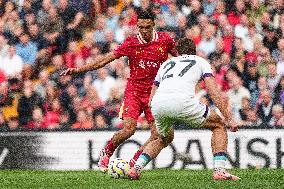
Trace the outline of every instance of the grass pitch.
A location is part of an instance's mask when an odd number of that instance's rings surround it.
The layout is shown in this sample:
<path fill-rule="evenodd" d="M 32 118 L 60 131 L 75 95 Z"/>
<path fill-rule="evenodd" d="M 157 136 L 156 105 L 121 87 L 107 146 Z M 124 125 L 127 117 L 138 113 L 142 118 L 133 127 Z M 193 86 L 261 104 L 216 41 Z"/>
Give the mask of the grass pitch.
<path fill-rule="evenodd" d="M 133 189 L 137 188 L 142 189 L 181 189 L 185 188 L 189 189 L 191 188 L 196 189 L 200 188 L 205 189 L 211 189 L 215 188 L 222 189 L 264 189 L 268 188 L 275 189 L 284 189 L 284 169 L 262 169 L 256 170 L 252 169 L 246 170 L 239 170 L 235 169 L 230 171 L 243 179 L 236 181 L 212 181 L 211 176 L 212 170 L 178 170 L 156 169 L 158 170 L 144 171 L 140 181 L 133 181 L 126 179 L 114 179 L 97 171 L 49 171 L 39 170 L 35 171 L 27 170 L 0 170 L 0 188 L 6 189 L 15 188 L 21 189 L 26 188 L 32 189 L 33 188 L 40 188 L 44 189 L 48 188 L 57 189 L 87 189 L 91 188 L 100 189 L 106 189 L 110 188 L 115 189 L 121 188 L 126 189 Z"/>

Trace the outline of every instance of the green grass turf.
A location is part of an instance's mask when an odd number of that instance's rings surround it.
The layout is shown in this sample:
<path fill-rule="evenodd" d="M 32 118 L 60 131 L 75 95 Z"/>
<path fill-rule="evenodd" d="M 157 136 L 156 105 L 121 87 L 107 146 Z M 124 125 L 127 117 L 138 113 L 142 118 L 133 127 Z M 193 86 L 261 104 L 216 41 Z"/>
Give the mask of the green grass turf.
<path fill-rule="evenodd" d="M 200 188 L 204 189 L 205 188 L 211 189 L 215 188 L 222 189 L 254 189 L 252 188 L 261 189 L 269 188 L 274 189 L 284 189 L 284 169 L 263 169 L 255 170 L 251 169 L 245 170 L 239 170 L 235 169 L 230 171 L 243 179 L 236 181 L 213 181 L 211 178 L 211 170 L 179 170 L 157 169 L 158 170 L 144 171 L 140 181 L 134 181 L 126 179 L 114 179 L 97 171 L 49 171 L 39 170 L 35 171 L 27 170 L 0 170 L 0 188 L 17 188 L 21 189 L 26 188 L 53 188 L 55 189 L 68 188 L 80 189 L 87 188 L 105 189 L 109 188 L 118 189 L 116 188 L 131 189 L 140 188 L 146 189 L 150 188 L 155 189 L 176 189 L 191 188 L 195 189 Z"/>

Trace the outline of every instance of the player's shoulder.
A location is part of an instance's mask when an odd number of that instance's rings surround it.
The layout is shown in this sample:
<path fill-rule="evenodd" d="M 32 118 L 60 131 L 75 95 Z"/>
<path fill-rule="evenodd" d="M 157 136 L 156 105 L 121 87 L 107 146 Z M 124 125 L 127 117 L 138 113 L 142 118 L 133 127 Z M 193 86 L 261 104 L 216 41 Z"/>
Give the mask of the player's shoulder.
<path fill-rule="evenodd" d="M 168 39 L 173 40 L 175 40 L 166 32 L 158 31 L 156 32 L 159 38 L 159 39 L 170 40 Z"/>
<path fill-rule="evenodd" d="M 132 45 L 137 44 L 139 43 L 138 37 L 135 35 L 130 35 L 132 36 L 128 36 L 124 41 L 124 43 L 130 44 L 134 44 Z"/>

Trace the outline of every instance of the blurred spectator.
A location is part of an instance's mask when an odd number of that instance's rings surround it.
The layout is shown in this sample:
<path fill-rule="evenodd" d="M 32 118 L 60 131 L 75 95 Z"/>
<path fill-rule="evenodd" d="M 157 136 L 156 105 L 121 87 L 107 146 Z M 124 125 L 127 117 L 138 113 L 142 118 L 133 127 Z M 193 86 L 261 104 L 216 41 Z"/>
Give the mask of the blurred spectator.
<path fill-rule="evenodd" d="M 41 6 L 40 10 L 37 11 L 37 21 L 40 26 L 42 26 L 46 23 L 45 22 L 48 18 L 48 14 L 49 14 L 48 12 L 50 8 L 52 8 L 53 5 L 52 4 L 51 0 L 43 0 Z"/>
<path fill-rule="evenodd" d="M 241 109 L 239 111 L 240 116 L 241 120 L 240 122 L 241 126 L 256 126 L 257 124 L 257 117 L 256 112 L 250 105 L 250 99 L 246 97 L 243 97 L 242 100 L 241 105 Z"/>
<path fill-rule="evenodd" d="M 178 17 L 178 26 L 175 30 L 176 36 L 177 38 L 181 38 L 185 37 L 185 33 L 187 29 L 187 21 L 185 16 L 183 15 L 182 15 Z"/>
<path fill-rule="evenodd" d="M 165 20 L 167 26 L 172 28 L 176 28 L 178 25 L 177 26 L 178 22 L 178 19 L 180 15 L 181 17 L 181 13 L 179 12 L 175 3 L 171 3 L 167 6 L 169 7 L 168 11 L 166 11 L 163 13 L 163 17 Z"/>
<path fill-rule="evenodd" d="M 278 103 L 282 104 L 284 107 L 284 76 L 282 76 L 276 88 L 275 89 L 275 101 Z"/>
<path fill-rule="evenodd" d="M 7 82 L 6 81 L 1 83 L 0 86 L 0 106 L 2 110 L 5 121 L 7 121 L 12 118 L 17 118 L 18 116 L 17 108 L 18 106 L 19 95 L 13 88 L 14 86 L 10 83 L 14 82 L 16 83 L 20 80 L 18 80 L 14 78 Z M 16 80 L 16 81 L 12 81 L 14 80 Z"/>
<path fill-rule="evenodd" d="M 16 54 L 16 50 L 15 46 L 10 46 L 8 51 L 8 55 L 1 59 L 0 60 L 0 69 L 3 70 L 5 75 L 9 78 L 16 78 L 21 79 L 21 74 L 23 67 L 23 62 L 21 58 L 21 57 Z"/>
<path fill-rule="evenodd" d="M 116 87 L 111 88 L 110 93 L 110 95 L 108 99 L 105 104 L 107 108 L 108 116 L 109 114 L 110 119 L 114 119 L 119 116 L 119 112 L 121 104 L 121 102 L 123 99 L 123 92 L 122 94 L 119 90 L 119 87 L 115 86 Z"/>
<path fill-rule="evenodd" d="M 258 88 L 257 82 L 258 82 L 260 76 L 257 71 L 257 65 L 256 60 L 250 60 L 246 62 L 246 67 L 244 71 L 243 76 L 242 78 L 244 82 L 244 86 L 248 89 L 251 95 L 251 99 L 252 105 L 255 105 L 258 98 L 259 93 Z"/>
<path fill-rule="evenodd" d="M 42 99 L 46 99 L 48 87 L 48 85 L 52 85 L 55 86 L 56 84 L 54 82 L 50 81 L 49 76 L 49 74 L 47 70 L 42 70 L 39 74 L 39 78 L 38 83 L 35 84 L 34 88 L 35 92 L 36 92 L 40 95 Z"/>
<path fill-rule="evenodd" d="M 32 112 L 32 119 L 27 123 L 28 124 L 24 126 L 24 129 L 33 130 L 42 130 L 47 128 L 48 127 L 47 123 L 44 119 L 44 117 L 42 109 L 38 107 L 36 107 Z"/>
<path fill-rule="evenodd" d="M 78 46 L 76 41 L 70 41 L 68 44 L 68 49 L 64 56 L 64 59 L 67 67 L 70 68 L 78 67 L 79 66 L 78 63 L 82 58 L 82 57 L 78 48 Z"/>
<path fill-rule="evenodd" d="M 51 60 L 52 64 L 52 73 L 50 75 L 50 79 L 56 83 L 59 84 L 60 77 L 60 73 L 65 66 L 65 63 L 62 55 L 58 54 L 58 55 L 53 56 Z M 65 79 L 69 80 L 69 77 L 65 77 Z"/>
<path fill-rule="evenodd" d="M 20 128 L 19 121 L 16 117 L 12 117 L 12 118 L 8 120 L 7 125 L 8 131 L 20 131 L 23 129 Z"/>
<path fill-rule="evenodd" d="M 207 56 L 208 56 L 216 50 L 216 40 L 214 36 L 215 32 L 215 29 L 213 25 L 207 25 L 203 33 L 202 32 L 202 37 L 201 41 L 198 46 L 197 49 L 201 51 Z"/>
<path fill-rule="evenodd" d="M 2 36 L 0 32 L 0 58 L 3 58 L 8 55 L 9 44 L 8 46 L 7 41 L 7 40 L 3 34 Z"/>
<path fill-rule="evenodd" d="M 201 15 L 203 13 L 202 8 L 200 1 L 196 0 L 192 0 L 191 2 L 190 0 L 190 6 L 191 10 L 190 14 L 187 15 L 187 26 L 190 28 L 195 25 L 199 23 L 197 22 L 199 15 Z"/>
<path fill-rule="evenodd" d="M 259 49 L 258 56 L 258 71 L 260 75 L 267 77 L 268 75 L 268 67 L 269 67 L 268 65 L 272 62 L 273 62 L 272 58 L 271 57 L 269 49 L 265 47 L 261 47 L 263 48 Z"/>
<path fill-rule="evenodd" d="M 204 12 L 207 16 L 210 16 L 214 13 L 217 3 L 215 0 L 203 0 L 202 3 L 203 8 Z"/>
<path fill-rule="evenodd" d="M 119 16 L 116 11 L 115 8 L 116 7 L 108 7 L 107 9 L 107 13 L 106 26 L 107 28 L 113 31 L 115 31 L 117 28 L 119 17 Z"/>
<path fill-rule="evenodd" d="M 7 131 L 7 126 L 6 122 L 4 118 L 4 116 L 1 110 L 0 113 L 0 131 Z"/>
<path fill-rule="evenodd" d="M 265 4 L 261 4 L 259 0 L 252 0 L 249 2 L 250 6 L 249 8 L 246 12 L 246 13 L 248 16 L 251 23 L 258 23 L 261 17 L 261 16 L 266 10 Z"/>
<path fill-rule="evenodd" d="M 60 102 L 61 101 L 57 98 L 54 99 L 54 100 L 50 102 L 51 104 L 51 105 L 50 109 L 46 112 L 45 116 L 44 120 L 45 119 L 47 127 L 47 129 L 51 130 L 60 129 L 60 116 L 62 112 L 62 108 Z"/>
<path fill-rule="evenodd" d="M 94 127 L 94 123 L 91 117 L 88 117 L 87 112 L 86 114 L 85 110 L 79 110 L 77 114 L 77 121 L 73 124 L 72 125 L 71 129 L 77 129 L 75 130 L 81 129 L 88 130 L 93 128 Z"/>
<path fill-rule="evenodd" d="M 185 37 L 190 38 L 194 41 L 195 45 L 199 45 L 199 44 L 201 40 L 201 31 L 199 26 L 197 25 L 193 26 L 191 29 L 187 29 L 185 32 Z"/>
<path fill-rule="evenodd" d="M 47 54 L 48 43 L 46 39 L 44 37 L 42 33 L 41 34 L 39 28 L 37 24 L 33 24 L 29 26 L 29 29 L 28 29 L 31 41 L 35 43 L 39 52 L 38 51 L 38 56 L 39 58 L 43 58 L 48 55 Z"/>
<path fill-rule="evenodd" d="M 44 112 L 50 111 L 52 106 L 52 102 L 56 99 L 58 98 L 59 94 L 59 89 L 54 85 L 55 84 L 51 82 L 49 83 L 45 83 L 46 90 L 45 97 L 43 105 L 43 108 Z M 45 79 L 43 78 L 42 78 L 43 80 Z"/>
<path fill-rule="evenodd" d="M 40 26 L 45 38 L 49 44 L 50 45 L 54 45 L 57 52 L 60 53 L 64 52 L 66 49 L 66 40 L 63 34 L 64 29 L 64 25 L 63 21 L 60 16 L 59 16 L 56 8 L 52 7 L 48 10 L 48 16 L 44 18 L 44 20 L 42 24 Z"/>
<path fill-rule="evenodd" d="M 37 46 L 34 42 L 30 41 L 30 37 L 25 33 L 20 36 L 20 44 L 19 42 L 16 46 L 16 54 L 20 56 L 22 59 L 24 64 L 27 65 L 34 65 L 37 57 L 38 50 Z"/>
<path fill-rule="evenodd" d="M 108 70 L 105 68 L 100 68 L 97 72 L 97 79 L 94 80 L 93 85 L 96 89 L 98 92 L 99 98 L 104 102 L 109 98 L 110 94 L 111 88 L 114 87 L 115 83 L 115 79 L 109 75 Z"/>
<path fill-rule="evenodd" d="M 66 31 L 65 34 L 67 35 L 67 39 L 69 40 L 73 39 L 77 40 L 81 38 L 80 26 L 82 22 L 83 18 L 83 14 L 80 10 L 76 10 L 69 4 L 68 0 L 59 0 L 59 4 L 58 9 L 59 7 L 58 13 L 59 11 L 59 16 L 62 18 L 64 27 Z"/>
<path fill-rule="evenodd" d="M 268 75 L 267 80 L 269 89 L 271 92 L 275 92 L 274 91 L 280 80 L 281 76 L 277 73 L 277 69 L 276 64 L 275 62 L 269 62 L 268 67 Z"/>
<path fill-rule="evenodd" d="M 222 38 L 222 42 L 223 46 L 221 50 L 225 50 L 223 51 L 230 55 L 232 51 L 232 47 L 234 38 L 234 32 L 232 26 L 228 24 L 228 25 L 225 26 L 222 31 L 223 34 Z"/>
<path fill-rule="evenodd" d="M 33 12 L 27 12 L 24 16 L 24 24 L 23 24 L 25 31 L 29 30 L 29 29 L 31 25 L 35 25 L 36 23 L 36 18 Z"/>
<path fill-rule="evenodd" d="M 277 38 L 276 33 L 276 32 L 272 25 L 268 26 L 267 31 L 265 33 L 265 37 L 264 35 L 263 42 L 264 46 L 268 48 L 270 51 L 271 54 L 277 47 L 278 36 Z"/>
<path fill-rule="evenodd" d="M 96 114 L 98 115 L 94 115 L 96 116 L 94 117 L 96 129 L 105 129 L 109 128 L 108 123 L 107 125 L 107 121 L 105 117 L 106 116 L 104 116 L 101 114 Z"/>
<path fill-rule="evenodd" d="M 96 29 L 93 35 L 94 35 L 94 41 L 97 43 L 102 44 L 106 42 L 105 36 L 106 26 L 105 28 L 106 22 L 106 21 L 105 17 L 99 17 L 98 19 L 97 17 L 96 24 L 95 30 Z"/>
<path fill-rule="evenodd" d="M 236 76 L 229 79 L 229 85 L 231 89 L 229 90 L 228 90 L 227 94 L 231 103 L 232 107 L 233 115 L 234 116 L 236 120 L 240 120 L 239 110 L 241 109 L 242 101 L 243 98 L 245 97 L 250 98 L 250 95 L 249 90 L 242 86 L 242 80 L 237 76 Z"/>
<path fill-rule="evenodd" d="M 241 15 L 244 13 L 245 13 L 245 9 L 246 9 L 245 5 L 245 1 L 241 0 L 237 0 L 233 2 L 235 3 L 233 4 L 234 3 L 229 4 L 229 3 L 227 4 L 228 16 L 228 20 L 231 25 L 235 26 L 239 24 L 240 24 Z"/>
<path fill-rule="evenodd" d="M 24 82 L 23 92 L 23 96 L 19 99 L 18 107 L 19 121 L 21 125 L 26 125 L 32 118 L 32 113 L 35 107 L 39 107 L 42 108 L 43 106 L 43 102 L 41 98 L 38 94 L 34 92 L 32 82 L 29 80 L 28 80 Z"/>
<path fill-rule="evenodd" d="M 279 104 L 277 104 L 272 107 L 272 117 L 269 123 L 270 126 L 275 127 L 283 127 L 284 125 L 284 117 L 283 106 Z"/>
<path fill-rule="evenodd" d="M 259 104 L 257 106 L 257 114 L 259 118 L 263 124 L 268 125 L 272 117 L 272 108 L 275 103 L 273 99 L 272 98 L 271 94 L 269 90 L 266 89 L 260 92 Z"/>
<path fill-rule="evenodd" d="M 101 110 L 99 109 L 103 107 L 103 103 L 98 94 L 97 90 L 92 86 L 91 86 L 86 89 L 86 95 L 83 97 L 82 102 L 80 106 L 88 111 L 89 109 L 93 113 Z"/>
<path fill-rule="evenodd" d="M 272 56 L 277 63 L 277 73 L 282 76 L 283 74 L 284 76 L 284 39 L 282 38 L 278 40 L 277 47 L 279 47 L 272 52 Z"/>
<path fill-rule="evenodd" d="M 240 18 L 240 23 L 235 26 L 235 30 L 234 31 L 235 37 L 240 38 L 244 41 L 247 39 L 248 35 L 248 26 L 249 22 L 246 14 L 242 14 Z"/>

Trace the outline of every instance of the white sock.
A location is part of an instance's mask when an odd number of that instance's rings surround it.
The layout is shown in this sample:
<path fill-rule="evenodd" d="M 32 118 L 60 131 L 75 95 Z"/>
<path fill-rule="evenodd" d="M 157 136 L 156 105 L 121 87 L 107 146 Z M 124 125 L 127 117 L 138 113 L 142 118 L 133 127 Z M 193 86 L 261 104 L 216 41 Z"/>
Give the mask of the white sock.
<path fill-rule="evenodd" d="M 142 173 L 141 172 L 143 169 L 151 160 L 150 156 L 147 154 L 143 153 L 139 156 L 138 160 L 137 160 L 135 165 L 134 168 L 138 173 Z"/>
<path fill-rule="evenodd" d="M 214 171 L 224 172 L 225 170 L 226 160 L 227 160 L 226 156 L 214 156 L 213 160 L 214 164 Z"/>

